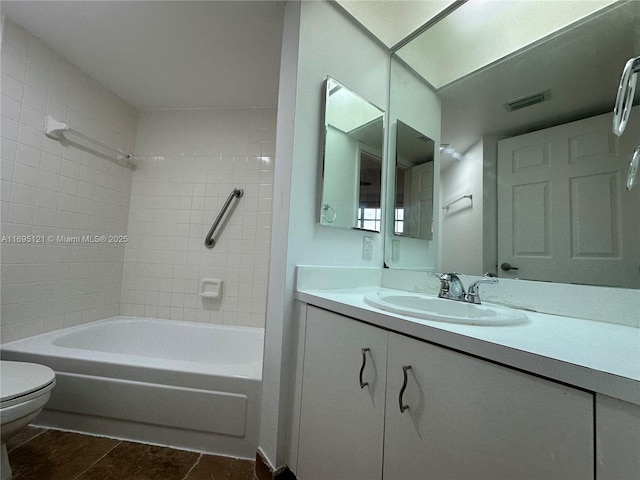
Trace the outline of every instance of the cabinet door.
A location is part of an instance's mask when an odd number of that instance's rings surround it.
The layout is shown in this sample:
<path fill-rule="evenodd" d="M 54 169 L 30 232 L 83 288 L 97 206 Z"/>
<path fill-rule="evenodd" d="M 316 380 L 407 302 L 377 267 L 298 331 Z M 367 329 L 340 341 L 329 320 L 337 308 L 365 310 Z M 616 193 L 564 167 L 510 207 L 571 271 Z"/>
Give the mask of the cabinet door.
<path fill-rule="evenodd" d="M 593 429 L 593 399 L 591 394 L 503 367 L 469 356 L 390 333 L 388 357 L 386 419 L 384 455 L 384 480 L 465 479 L 510 480 L 593 479 L 594 462 Z M 409 366 L 406 388 L 401 401 L 410 408 L 400 412 L 399 393 L 403 384 L 403 366 Z"/>
<path fill-rule="evenodd" d="M 597 449 L 597 480 L 623 480 L 640 479 L 640 405 L 633 404 L 602 395 L 596 395 L 596 427 Z"/>
<path fill-rule="evenodd" d="M 306 331 L 297 476 L 299 480 L 359 479 L 366 480 L 376 480 L 381 478 L 382 470 L 387 342 L 387 332 L 359 322 L 310 306 L 308 310 Z M 360 372 L 363 362 L 363 351 L 366 347 L 370 350 L 364 352 L 366 362 L 362 375 L 363 383 L 369 383 L 361 389 Z"/>

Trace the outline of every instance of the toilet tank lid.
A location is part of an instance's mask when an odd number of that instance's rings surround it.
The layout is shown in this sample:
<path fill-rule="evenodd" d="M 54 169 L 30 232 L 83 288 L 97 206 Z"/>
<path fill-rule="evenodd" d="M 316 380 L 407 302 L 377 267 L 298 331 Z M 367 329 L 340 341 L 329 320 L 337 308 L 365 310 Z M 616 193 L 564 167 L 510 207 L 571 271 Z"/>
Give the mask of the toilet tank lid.
<path fill-rule="evenodd" d="M 7 361 L 0 361 L 0 401 L 3 402 L 25 395 L 43 388 L 53 382 L 55 378 L 55 372 L 50 368 L 46 366 L 32 363 Z"/>

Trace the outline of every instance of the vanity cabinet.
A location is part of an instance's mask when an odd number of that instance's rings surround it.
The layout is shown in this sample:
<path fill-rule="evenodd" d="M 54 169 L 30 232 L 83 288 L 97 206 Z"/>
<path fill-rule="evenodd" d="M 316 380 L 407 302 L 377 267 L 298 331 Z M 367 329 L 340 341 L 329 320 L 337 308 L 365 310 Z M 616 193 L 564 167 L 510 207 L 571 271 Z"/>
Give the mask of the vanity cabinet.
<path fill-rule="evenodd" d="M 598 394 L 596 398 L 596 430 L 597 454 L 596 471 L 598 480 L 613 480 L 640 479 L 640 405 L 630 403 L 607 396 Z"/>
<path fill-rule="evenodd" d="M 298 480 L 361 479 L 407 480 L 450 479 L 594 479 L 593 394 L 425 342 L 393 333 L 309 305 L 307 315 L 297 474 Z M 361 389 L 358 376 L 362 361 L 362 348 L 369 348 L 364 378 L 370 384 Z"/>
<path fill-rule="evenodd" d="M 297 478 L 301 480 L 327 480 L 331 479 L 364 480 L 380 479 L 382 471 L 387 349 L 387 332 L 356 321 L 349 321 L 336 314 L 309 306 L 307 315 L 297 472 Z M 360 378 L 365 385 L 361 389 Z"/>
<path fill-rule="evenodd" d="M 434 345 L 395 334 L 389 334 L 383 478 L 387 480 L 432 479 L 519 479 L 593 479 L 593 396 L 589 393 Z M 407 365 L 406 387 L 400 397 Z M 407 408 L 401 412 L 400 403 Z"/>

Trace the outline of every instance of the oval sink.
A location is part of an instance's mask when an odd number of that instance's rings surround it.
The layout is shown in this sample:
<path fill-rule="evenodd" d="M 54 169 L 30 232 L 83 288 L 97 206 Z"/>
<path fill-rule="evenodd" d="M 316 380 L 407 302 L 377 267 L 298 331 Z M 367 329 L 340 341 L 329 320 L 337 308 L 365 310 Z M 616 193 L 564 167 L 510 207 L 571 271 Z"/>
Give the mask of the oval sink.
<path fill-rule="evenodd" d="M 428 320 L 470 325 L 496 326 L 521 324 L 527 322 L 527 317 L 524 312 L 492 304 L 485 303 L 478 305 L 418 294 L 404 293 L 379 292 L 364 296 L 364 302 L 370 306 L 394 313 Z"/>

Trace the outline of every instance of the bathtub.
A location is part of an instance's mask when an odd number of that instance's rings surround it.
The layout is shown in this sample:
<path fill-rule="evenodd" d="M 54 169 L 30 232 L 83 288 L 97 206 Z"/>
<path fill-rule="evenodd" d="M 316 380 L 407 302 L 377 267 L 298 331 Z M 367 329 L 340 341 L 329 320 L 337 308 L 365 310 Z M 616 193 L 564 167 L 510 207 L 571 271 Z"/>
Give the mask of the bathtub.
<path fill-rule="evenodd" d="M 1 359 L 41 363 L 56 371 L 57 384 L 45 409 L 36 419 L 36 425 L 243 458 L 254 458 L 257 451 L 259 419 L 264 329 L 224 326 L 133 317 L 114 317 L 5 344 L 0 347 Z"/>

